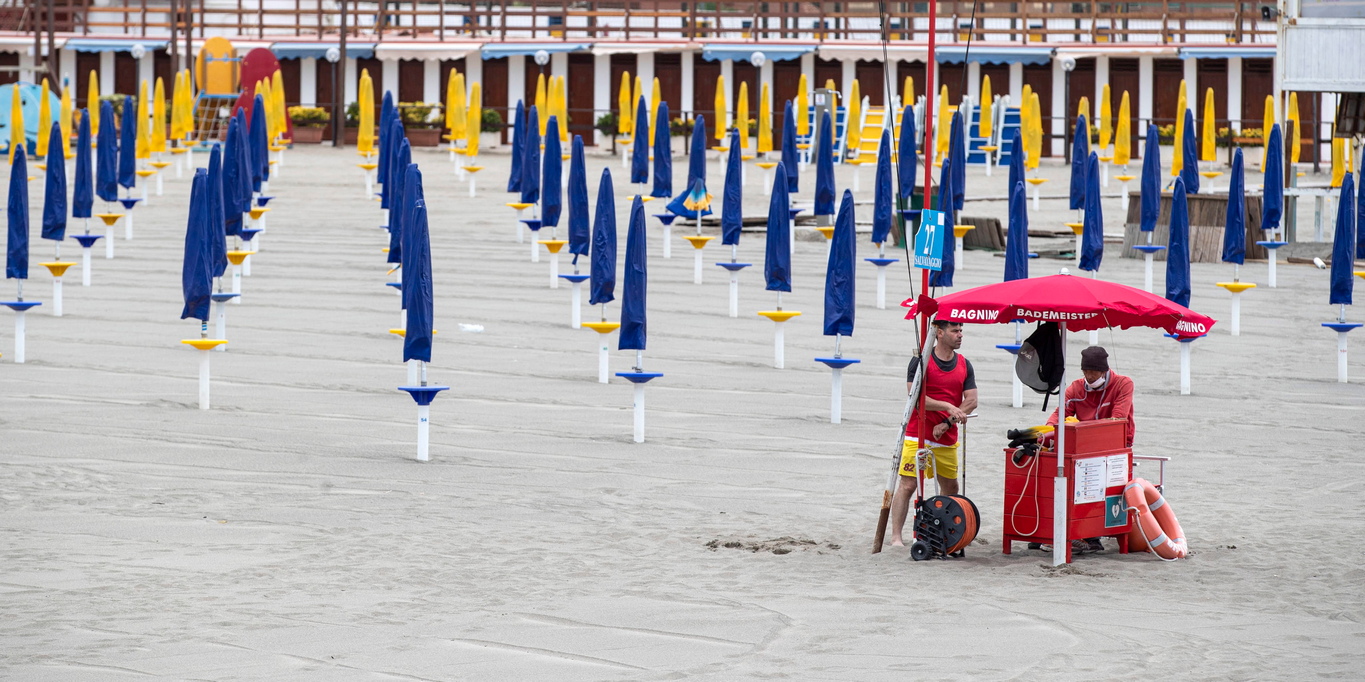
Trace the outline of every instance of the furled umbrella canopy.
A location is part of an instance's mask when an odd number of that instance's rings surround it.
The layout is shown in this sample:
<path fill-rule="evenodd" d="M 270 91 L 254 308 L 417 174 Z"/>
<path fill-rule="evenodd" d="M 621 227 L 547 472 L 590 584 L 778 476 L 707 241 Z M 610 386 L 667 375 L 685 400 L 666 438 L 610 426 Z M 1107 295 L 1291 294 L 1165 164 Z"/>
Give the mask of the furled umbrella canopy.
<path fill-rule="evenodd" d="M 825 283 L 824 310 L 824 336 L 838 335 L 851 336 L 854 330 L 856 304 L 856 243 L 854 203 L 851 191 L 846 190 L 842 198 L 834 225 Z"/>
<path fill-rule="evenodd" d="M 222 155 L 219 145 L 215 143 L 211 149 L 206 178 L 207 207 L 209 226 L 208 232 L 210 273 L 214 277 L 221 277 L 226 270 L 228 263 L 226 255 L 225 208 L 222 177 Z"/>
<path fill-rule="evenodd" d="M 1008 215 L 1008 232 L 1006 238 L 1005 264 L 1004 281 L 1028 278 L 1028 234 L 1027 193 L 1024 181 L 1014 182 L 1010 192 Z"/>
<path fill-rule="evenodd" d="M 624 266 L 624 285 L 622 299 L 621 325 L 619 335 L 618 350 L 645 350 L 647 342 L 647 249 L 643 203 L 641 197 L 635 196 L 632 201 L 628 226 L 627 244 Z"/>
<path fill-rule="evenodd" d="M 1183 178 L 1177 178 L 1174 185 L 1169 230 L 1170 234 L 1167 252 L 1165 298 L 1182 306 L 1188 307 L 1191 295 L 1189 229 L 1189 219 L 1187 199 Z"/>
<path fill-rule="evenodd" d="M 630 183 L 635 184 L 642 184 L 650 181 L 649 152 L 651 141 L 649 134 L 649 121 L 647 100 L 642 98 L 637 102 L 635 132 L 632 143 L 632 150 L 630 168 Z"/>
<path fill-rule="evenodd" d="M 1125 167 L 1131 162 L 1132 140 L 1132 129 L 1129 92 L 1124 91 L 1122 95 L 1114 135 L 1114 145 L 1115 149 L 1113 163 L 1117 166 Z"/>
<path fill-rule="evenodd" d="M 1186 191 L 1191 194 L 1198 194 L 1199 190 L 1200 177 L 1198 173 L 1198 140 L 1195 134 L 1193 112 L 1187 108 L 1184 113 L 1185 129 L 1181 153 L 1183 164 L 1179 175 L 1184 181 Z"/>
<path fill-rule="evenodd" d="M 1245 203 L 1245 189 L 1244 166 L 1242 149 L 1235 150 L 1230 173 L 1229 190 L 1221 261 L 1240 265 L 1244 263 L 1246 238 Z"/>
<path fill-rule="evenodd" d="M 41 221 L 41 238 L 57 241 L 64 239 L 67 222 L 67 184 L 65 164 L 62 146 L 58 144 L 49 144 L 45 176 L 44 206 Z M 51 140 L 59 142 L 61 133 L 59 122 L 53 122 L 50 129 Z"/>
<path fill-rule="evenodd" d="M 1086 179 L 1086 167 L 1089 155 L 1088 142 L 1088 124 L 1084 116 L 1078 116 L 1073 141 L 1072 149 L 1069 200 L 1069 209 L 1074 210 L 1082 210 L 1085 205 Z"/>
<path fill-rule="evenodd" d="M 91 133 L 89 116 L 82 110 L 77 143 L 72 200 L 72 218 L 93 218 L 94 187 L 91 153 Z"/>
<path fill-rule="evenodd" d="M 550 116 L 547 125 L 547 133 L 545 137 L 545 149 L 543 157 L 541 203 L 541 218 L 543 227 L 557 227 L 562 210 L 563 162 L 560 135 L 560 123 L 557 116 Z"/>
<path fill-rule="evenodd" d="M 538 110 L 534 105 L 528 109 L 527 116 L 527 129 L 522 152 L 521 203 L 537 203 L 540 197 L 541 141 Z"/>
<path fill-rule="evenodd" d="M 789 99 L 784 106 L 784 114 L 782 134 L 781 163 L 786 172 L 787 182 L 787 192 L 793 194 L 799 192 L 799 167 L 797 141 L 797 124 L 792 103 Z"/>
<path fill-rule="evenodd" d="M 1271 130 L 1265 161 L 1265 169 L 1263 180 L 1261 229 L 1265 231 L 1277 230 L 1280 226 L 1284 207 L 1284 175 L 1282 134 L 1279 125 L 1275 124 Z"/>
<path fill-rule="evenodd" d="M 406 213 L 404 220 L 402 276 L 401 289 L 406 311 L 406 328 L 404 336 L 403 361 L 416 360 L 430 363 L 434 333 L 433 326 L 433 283 L 427 208 L 425 204 L 422 176 L 417 164 L 410 164 L 404 169 L 402 205 L 396 209 Z"/>
<path fill-rule="evenodd" d="M 834 158 L 832 138 L 834 125 L 827 110 L 823 114 L 817 133 L 816 160 L 816 177 L 813 215 L 833 215 L 835 211 L 835 188 L 833 162 Z"/>
<path fill-rule="evenodd" d="M 210 314 L 212 287 L 212 279 L 208 238 L 207 173 L 204 169 L 196 169 L 192 183 L 187 224 L 184 242 L 182 269 L 182 284 L 183 306 L 180 319 L 193 318 L 206 323 Z"/>
<path fill-rule="evenodd" d="M 671 136 L 669 128 L 669 110 L 667 102 L 661 102 L 658 107 L 653 131 L 654 138 L 653 184 L 650 196 L 658 198 L 668 198 L 672 196 L 672 179 Z"/>
<path fill-rule="evenodd" d="M 722 245 L 737 245 L 740 241 L 743 215 L 741 153 L 738 129 L 732 129 L 728 153 L 727 166 L 723 191 L 721 220 L 722 238 Z"/>
<path fill-rule="evenodd" d="M 1354 274 L 1353 267 L 1357 241 L 1356 233 L 1359 228 L 1355 223 L 1355 189 L 1354 174 L 1348 173 L 1344 176 L 1339 196 L 1337 222 L 1334 234 L 1331 269 L 1331 287 L 1329 303 L 1334 305 L 1343 304 L 1352 304 Z"/>
<path fill-rule="evenodd" d="M 590 305 L 604 304 L 613 301 L 616 281 L 616 259 L 617 243 L 615 201 L 612 179 L 609 169 L 603 169 L 600 179 L 593 222 L 591 240 L 591 252 Z"/>
<path fill-rule="evenodd" d="M 107 124 L 99 128 L 96 152 L 95 183 L 95 192 L 100 199 L 106 202 L 113 202 L 118 200 L 118 140 L 112 103 L 107 100 L 99 101 L 102 116 Z"/>
<path fill-rule="evenodd" d="M 411 163 L 411 151 L 410 144 L 406 137 L 396 136 L 392 139 L 397 139 L 397 149 L 394 155 L 396 160 L 390 169 L 390 183 L 384 187 L 387 196 L 392 189 L 393 200 L 390 205 L 389 228 L 389 249 L 386 262 L 401 264 L 404 245 L 403 235 L 407 227 L 406 220 L 411 214 L 409 205 L 402 203 L 409 199 L 404 184 L 408 177 L 406 170 Z"/>
<path fill-rule="evenodd" d="M 699 186 L 703 196 L 708 196 L 706 190 L 706 168 L 705 153 L 706 129 L 704 117 L 698 116 L 695 120 L 692 132 L 687 184 L 679 195 L 673 198 L 666 207 L 668 211 L 682 217 L 693 219 L 697 219 L 697 211 L 688 208 L 689 198 L 695 203 L 693 196 Z M 708 207 L 701 210 L 702 217 L 712 213 Z"/>
<path fill-rule="evenodd" d="M 944 224 L 950 231 L 956 222 L 952 201 L 954 173 L 952 169 L 952 158 L 948 157 L 940 170 L 939 189 L 936 199 L 935 208 L 944 214 Z M 955 273 L 955 240 L 949 231 L 943 238 L 941 269 L 930 273 L 930 287 L 952 287 Z"/>
<path fill-rule="evenodd" d="M 875 244 L 882 244 L 887 241 L 892 227 L 895 198 L 893 194 L 891 151 L 892 138 L 890 129 L 883 129 L 879 144 L 874 181 L 874 205 L 871 240 Z"/>
<path fill-rule="evenodd" d="M 397 195 L 391 188 L 402 184 L 406 163 L 400 159 L 399 151 L 403 142 L 407 141 L 405 128 L 400 116 L 392 116 L 380 135 L 382 142 L 379 152 L 379 160 L 380 168 L 386 168 L 385 176 L 390 180 L 381 187 L 381 208 L 388 209 L 393 208 Z M 393 214 L 389 215 L 391 223 L 394 218 Z M 397 218 L 401 221 L 402 215 Z"/>
<path fill-rule="evenodd" d="M 526 137 L 526 114 L 523 102 L 519 100 L 516 107 L 514 119 L 511 149 L 511 168 L 506 188 L 506 192 L 521 192 L 522 160 Z"/>
<path fill-rule="evenodd" d="M 902 113 L 901 126 L 897 167 L 899 196 L 908 206 L 914 193 L 917 170 L 917 135 L 914 111 L 912 105 L 906 105 Z"/>
<path fill-rule="evenodd" d="M 256 94 L 250 121 L 250 138 L 252 153 L 252 183 L 254 192 L 259 192 L 263 183 L 269 181 L 269 145 L 268 126 L 266 118 L 266 105 L 262 94 Z"/>
<path fill-rule="evenodd" d="M 950 138 L 950 158 L 952 162 L 953 173 L 952 194 L 953 207 L 955 211 L 960 211 L 964 208 L 965 194 L 966 147 L 964 133 L 964 120 L 961 112 L 954 112 L 952 119 Z"/>
<path fill-rule="evenodd" d="M 1161 188 L 1161 172 L 1158 128 L 1153 124 L 1148 126 L 1140 185 L 1140 231 L 1151 232 L 1155 230 L 1159 215 Z"/>
<path fill-rule="evenodd" d="M 1079 268 L 1084 271 L 1097 272 L 1100 268 L 1103 256 L 1103 218 L 1100 191 L 1100 172 L 1098 158 L 1096 152 L 1091 152 L 1087 161 L 1086 195 Z"/>
<path fill-rule="evenodd" d="M 379 138 L 381 159 L 390 152 L 384 148 L 390 142 L 386 139 L 387 132 L 391 130 L 391 121 L 400 117 L 394 103 L 392 91 L 385 91 L 381 105 L 379 127 Z M 381 161 L 378 170 L 377 180 L 381 185 L 387 182 L 390 169 Z"/>
<path fill-rule="evenodd" d="M 786 186 L 785 167 L 780 165 L 775 168 L 776 172 L 772 189 L 767 222 L 764 273 L 766 282 L 765 290 L 787 292 L 792 291 L 791 274 L 791 258 L 789 196 L 787 192 L 783 191 Z"/>
<path fill-rule="evenodd" d="M 7 209 L 7 246 L 6 279 L 28 279 L 29 243 L 29 203 L 26 156 L 24 145 L 16 145 L 13 149 L 14 153 L 11 165 Z"/>
<path fill-rule="evenodd" d="M 130 190 L 136 185 L 136 139 L 137 123 L 136 118 L 137 98 L 130 96 L 124 98 L 120 131 L 117 184 Z"/>
<path fill-rule="evenodd" d="M 578 256 L 589 254 L 591 246 L 591 239 L 588 192 L 586 182 L 586 170 L 584 152 L 584 144 L 581 136 L 574 135 L 571 145 L 571 153 L 568 183 L 568 204 L 567 219 L 569 252 L 574 255 L 574 261 L 576 265 Z"/>

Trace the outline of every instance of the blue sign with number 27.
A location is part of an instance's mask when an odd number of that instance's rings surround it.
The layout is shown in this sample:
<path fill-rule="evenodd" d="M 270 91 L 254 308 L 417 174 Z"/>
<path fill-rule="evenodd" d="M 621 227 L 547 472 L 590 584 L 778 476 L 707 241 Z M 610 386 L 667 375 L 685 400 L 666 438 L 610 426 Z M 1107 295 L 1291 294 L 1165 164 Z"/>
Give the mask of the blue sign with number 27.
<path fill-rule="evenodd" d="M 916 234 L 914 245 L 914 267 L 935 271 L 940 271 L 942 267 L 942 258 L 944 234 L 946 230 L 943 212 L 925 209 L 921 213 L 921 221 L 920 228 Z"/>

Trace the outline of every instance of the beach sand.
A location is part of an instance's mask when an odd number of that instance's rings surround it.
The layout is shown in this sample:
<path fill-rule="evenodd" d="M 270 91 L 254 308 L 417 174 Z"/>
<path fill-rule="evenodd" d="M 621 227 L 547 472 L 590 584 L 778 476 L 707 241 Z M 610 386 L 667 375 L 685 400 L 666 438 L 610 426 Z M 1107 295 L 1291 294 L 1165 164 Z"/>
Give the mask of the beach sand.
<path fill-rule="evenodd" d="M 1000 554 L 1005 430 L 1043 422 L 1040 395 L 1010 408 L 1011 357 L 993 346 L 1014 340 L 1009 326 L 968 326 L 962 351 L 975 365 L 982 403 L 967 433 L 966 492 L 982 510 L 982 532 L 963 560 L 911 563 L 904 548 L 868 551 L 901 417 L 914 331 L 897 304 L 911 294 L 905 269 L 889 270 L 888 310 L 874 310 L 874 269 L 860 261 L 857 329 L 842 350 L 862 362 L 845 371 L 842 425 L 829 424 L 829 371 L 812 358 L 832 354 L 833 340 L 821 335 L 825 244 L 799 240 L 786 337 L 787 370 L 772 368 L 772 324 L 754 314 L 775 302 L 762 288 L 762 234 L 744 234 L 739 319 L 728 318 L 723 247 L 707 247 L 706 284 L 693 286 L 691 251 L 675 229 L 672 260 L 662 260 L 658 222 L 650 218 L 648 370 L 665 374 L 647 386 L 647 443 L 632 443 L 629 383 L 597 384 L 596 333 L 569 328 L 569 288 L 548 289 L 548 261 L 532 265 L 503 203 L 508 156 L 485 154 L 478 199 L 470 200 L 443 153 L 420 150 L 433 241 L 436 340 L 430 380 L 450 387 L 431 407 L 431 462 L 415 462 L 415 405 L 403 392 L 398 299 L 386 279 L 379 205 L 364 198 L 353 151 L 296 147 L 270 188 L 269 233 L 228 319 L 229 351 L 212 355 L 213 410 L 197 410 L 196 356 L 178 340 L 198 337 L 198 323 L 179 320 L 181 258 L 189 179 L 167 179 L 165 195 L 136 210 L 137 234 L 108 262 L 97 247 L 92 288 L 68 274 L 65 318 L 50 318 L 46 304 L 29 315 L 27 365 L 13 365 L 9 312 L 0 315 L 0 530 L 0 671 L 10 680 L 510 680 L 1291 679 L 1360 676 L 1365 556 L 1359 543 L 1365 466 L 1355 452 L 1365 434 L 1365 335 L 1354 340 L 1353 384 L 1337 384 L 1326 271 L 1281 264 L 1278 290 L 1265 287 L 1265 264 L 1246 265 L 1241 338 L 1227 334 L 1229 265 L 1194 264 L 1192 308 L 1223 321 L 1193 347 L 1193 395 L 1179 396 L 1177 343 L 1148 328 L 1100 333 L 1116 370 L 1136 380 L 1137 454 L 1170 456 L 1165 491 L 1187 534 L 1192 558 L 1172 563 L 1110 549 L 1057 569 L 1039 550 Z M 1004 259 L 970 250 L 956 275 L 959 288 L 1000 281 Z M 28 296 L 50 304 L 49 275 L 35 264 L 52 254 L 35 229 Z M 1110 249 L 1099 276 L 1140 287 L 1142 264 Z M 1004 195 L 1005 177 L 969 169 L 969 193 Z M 631 191 L 617 159 L 589 159 L 590 195 L 602 166 L 613 168 L 618 197 Z M 1048 230 L 1074 215 L 1050 199 L 1031 224 Z M 1122 234 L 1116 182 L 1105 201 L 1108 233 Z M 744 200 L 751 215 L 767 212 L 754 168 Z M 1004 216 L 1005 202 L 969 202 L 965 214 Z M 1075 262 L 1039 258 L 1030 272 L 1048 275 Z M 1054 193 L 1064 191 L 1066 168 L 1045 165 Z M 1070 335 L 1071 374 L 1088 335 Z M 628 370 L 634 353 L 612 352 L 612 372 Z M 629 204 L 617 201 L 622 258 Z M 810 202 L 814 171 L 803 174 L 800 202 Z M 858 199 L 872 199 L 870 168 Z M 876 254 L 860 234 L 859 258 Z M 35 222 L 42 182 L 33 182 Z"/>

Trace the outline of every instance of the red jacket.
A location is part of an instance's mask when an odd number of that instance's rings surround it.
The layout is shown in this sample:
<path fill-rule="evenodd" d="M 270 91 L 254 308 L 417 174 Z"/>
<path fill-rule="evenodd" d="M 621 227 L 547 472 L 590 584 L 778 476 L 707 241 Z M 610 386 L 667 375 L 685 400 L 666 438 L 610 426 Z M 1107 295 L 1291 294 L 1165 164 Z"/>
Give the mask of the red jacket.
<path fill-rule="evenodd" d="M 1067 388 L 1063 400 L 1066 410 L 1066 417 L 1074 416 L 1083 421 L 1088 421 L 1111 418 L 1126 419 L 1126 446 L 1131 447 L 1134 439 L 1135 425 L 1133 410 L 1133 382 L 1131 378 L 1116 373 L 1111 370 L 1108 375 L 1108 380 L 1104 386 L 1097 390 L 1087 390 L 1085 378 L 1075 379 Z M 1055 426 L 1059 419 L 1055 409 L 1047 423 Z"/>

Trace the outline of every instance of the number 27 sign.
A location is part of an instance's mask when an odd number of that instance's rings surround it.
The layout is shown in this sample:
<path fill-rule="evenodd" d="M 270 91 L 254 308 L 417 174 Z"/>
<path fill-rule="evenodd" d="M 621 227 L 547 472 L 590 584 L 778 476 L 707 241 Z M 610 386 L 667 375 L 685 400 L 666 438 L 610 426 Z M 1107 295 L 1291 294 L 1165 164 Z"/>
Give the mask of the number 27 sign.
<path fill-rule="evenodd" d="M 944 223 L 944 212 L 926 209 L 921 212 L 921 221 L 920 228 L 915 237 L 914 246 L 914 267 L 935 271 L 940 271 L 942 266 L 942 256 L 944 235 L 946 230 Z"/>

